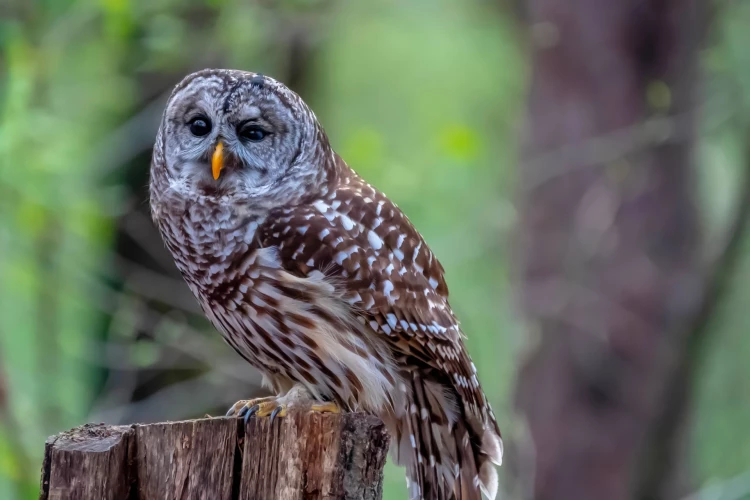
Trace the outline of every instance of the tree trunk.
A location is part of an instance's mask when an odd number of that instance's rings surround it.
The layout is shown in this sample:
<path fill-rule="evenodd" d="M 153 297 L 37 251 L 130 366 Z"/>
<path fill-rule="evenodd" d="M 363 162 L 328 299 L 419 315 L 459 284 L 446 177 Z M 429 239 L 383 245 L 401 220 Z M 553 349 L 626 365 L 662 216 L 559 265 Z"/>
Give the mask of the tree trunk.
<path fill-rule="evenodd" d="M 674 375 L 680 365 L 692 315 L 699 306 L 703 289 L 697 217 L 693 193 L 692 152 L 694 142 L 697 59 L 705 12 L 703 0 L 527 0 L 533 55 L 526 156 L 521 173 L 522 205 L 520 245 L 523 308 L 532 334 L 539 334 L 539 342 L 520 372 L 515 402 L 526 416 L 534 449 L 532 462 L 517 465 L 532 470 L 535 499 L 623 499 L 668 497 L 674 470 L 644 489 L 645 475 L 655 454 L 675 462 L 676 439 L 665 453 L 652 449 L 654 429 L 661 424 L 665 396 L 674 391 Z M 673 427 L 679 430 L 686 415 L 674 415 Z"/>
<path fill-rule="evenodd" d="M 128 426 L 86 425 L 50 438 L 46 445 L 40 499 L 113 500 L 137 500 L 190 499 L 223 500 L 251 499 L 308 500 L 318 499 L 379 500 L 382 494 L 383 469 L 389 442 L 387 431 L 378 418 L 361 414 L 328 414 L 306 413 L 290 415 L 272 422 L 267 418 L 249 420 L 247 428 L 240 419 L 218 418 Z"/>

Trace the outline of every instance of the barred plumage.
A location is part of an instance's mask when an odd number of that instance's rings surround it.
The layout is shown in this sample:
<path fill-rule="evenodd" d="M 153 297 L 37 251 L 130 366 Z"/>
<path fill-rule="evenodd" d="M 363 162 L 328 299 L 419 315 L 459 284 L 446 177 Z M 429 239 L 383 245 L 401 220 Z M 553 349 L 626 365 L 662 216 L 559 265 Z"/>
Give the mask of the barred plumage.
<path fill-rule="evenodd" d="M 500 464 L 503 444 L 495 418 L 477 379 L 476 370 L 465 349 L 459 324 L 449 304 L 443 269 L 413 225 L 391 201 L 356 174 L 332 150 L 315 116 L 298 96 L 272 78 L 232 70 L 206 70 L 189 76 L 176 87 L 167 105 L 154 150 L 151 177 L 152 214 L 177 265 L 211 321 L 238 353 L 262 372 L 272 389 L 283 395 L 297 385 L 317 400 L 332 400 L 347 409 L 379 414 L 393 435 L 393 457 L 406 467 L 411 496 L 426 499 L 480 499 L 480 490 L 493 499 L 497 490 L 497 474 L 493 464 Z M 209 128 L 194 128 L 196 118 Z M 212 162 L 220 177 L 212 178 Z"/>

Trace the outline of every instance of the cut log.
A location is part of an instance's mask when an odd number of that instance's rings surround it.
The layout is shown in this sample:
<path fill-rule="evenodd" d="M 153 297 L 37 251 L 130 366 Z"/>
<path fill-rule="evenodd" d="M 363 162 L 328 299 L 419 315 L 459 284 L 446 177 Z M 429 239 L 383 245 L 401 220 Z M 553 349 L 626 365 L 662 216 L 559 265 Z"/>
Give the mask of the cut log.
<path fill-rule="evenodd" d="M 127 426 L 110 426 L 87 424 L 47 439 L 45 447 L 45 455 L 42 472 L 41 498 L 46 500 L 81 499 L 91 499 L 114 500 L 129 498 L 133 480 L 131 458 L 134 454 L 134 428 Z"/>
<path fill-rule="evenodd" d="M 300 413 L 271 421 L 267 418 L 251 419 L 246 428 L 241 419 L 215 418 L 130 426 L 86 425 L 50 438 L 46 443 L 40 499 L 121 500 L 206 499 L 227 500 L 246 499 L 313 500 L 354 499 L 377 500 L 382 497 L 383 470 L 389 445 L 387 430 L 378 418 L 362 414 L 334 414 Z"/>

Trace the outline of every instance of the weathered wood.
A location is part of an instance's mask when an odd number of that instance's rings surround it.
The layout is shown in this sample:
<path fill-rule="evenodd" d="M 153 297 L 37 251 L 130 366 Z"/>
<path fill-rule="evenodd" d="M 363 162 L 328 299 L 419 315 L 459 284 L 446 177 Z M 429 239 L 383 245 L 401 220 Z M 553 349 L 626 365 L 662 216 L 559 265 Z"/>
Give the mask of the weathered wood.
<path fill-rule="evenodd" d="M 243 450 L 243 468 L 239 499 L 244 500 L 271 498 L 282 500 L 312 499 L 352 499 L 375 500 L 382 497 L 382 472 L 388 448 L 388 436 L 384 427 L 377 418 L 350 414 L 336 417 L 327 414 L 307 413 L 271 423 L 268 419 L 254 419 L 249 422 Z"/>
<path fill-rule="evenodd" d="M 238 442 L 238 420 L 217 418 L 152 424 L 136 426 L 138 498 L 144 500 L 189 498 L 199 500 L 232 500 L 235 450 Z"/>
<path fill-rule="evenodd" d="M 383 472 L 389 441 L 387 432 L 380 419 L 362 414 L 309 414 L 291 414 L 272 422 L 267 418 L 251 419 L 246 428 L 239 419 L 219 418 L 129 426 L 86 425 L 50 438 L 46 443 L 40 499 L 113 500 L 212 499 L 223 500 L 249 499 L 312 500 L 319 499 L 376 500 L 381 498 Z"/>
<path fill-rule="evenodd" d="M 131 460 L 133 456 L 134 430 L 126 426 L 112 426 L 87 424 L 47 439 L 45 447 L 45 457 L 42 470 L 41 500 L 83 499 L 126 500 L 130 498 L 133 480 Z"/>

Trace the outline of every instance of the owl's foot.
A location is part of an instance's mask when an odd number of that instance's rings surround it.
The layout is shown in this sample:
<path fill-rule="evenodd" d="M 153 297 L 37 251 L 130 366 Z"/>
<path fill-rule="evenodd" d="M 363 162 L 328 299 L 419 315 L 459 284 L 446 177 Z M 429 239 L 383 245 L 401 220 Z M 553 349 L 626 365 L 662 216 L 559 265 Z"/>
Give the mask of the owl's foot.
<path fill-rule="evenodd" d="M 227 413 L 227 416 L 235 416 L 244 418 L 245 424 L 252 417 L 270 417 L 271 421 L 278 417 L 285 417 L 291 411 L 310 411 L 324 413 L 341 413 L 341 408 L 334 402 L 320 402 L 312 398 L 305 388 L 296 385 L 286 395 L 275 397 L 269 397 L 238 401 Z"/>
<path fill-rule="evenodd" d="M 248 419 L 253 416 L 262 417 L 270 417 L 271 423 L 277 417 L 283 417 L 287 415 L 287 405 L 275 399 L 261 402 L 248 409 L 244 416 L 245 423 L 247 423 Z"/>
<path fill-rule="evenodd" d="M 245 416 L 250 409 L 264 402 L 273 401 L 277 398 L 274 396 L 265 397 L 257 398 L 246 400 L 239 400 L 230 408 L 226 414 L 227 417 L 241 417 Z"/>
<path fill-rule="evenodd" d="M 341 408 L 334 402 L 325 402 L 323 403 L 318 403 L 311 405 L 310 410 L 311 411 L 323 413 L 341 413 Z"/>

